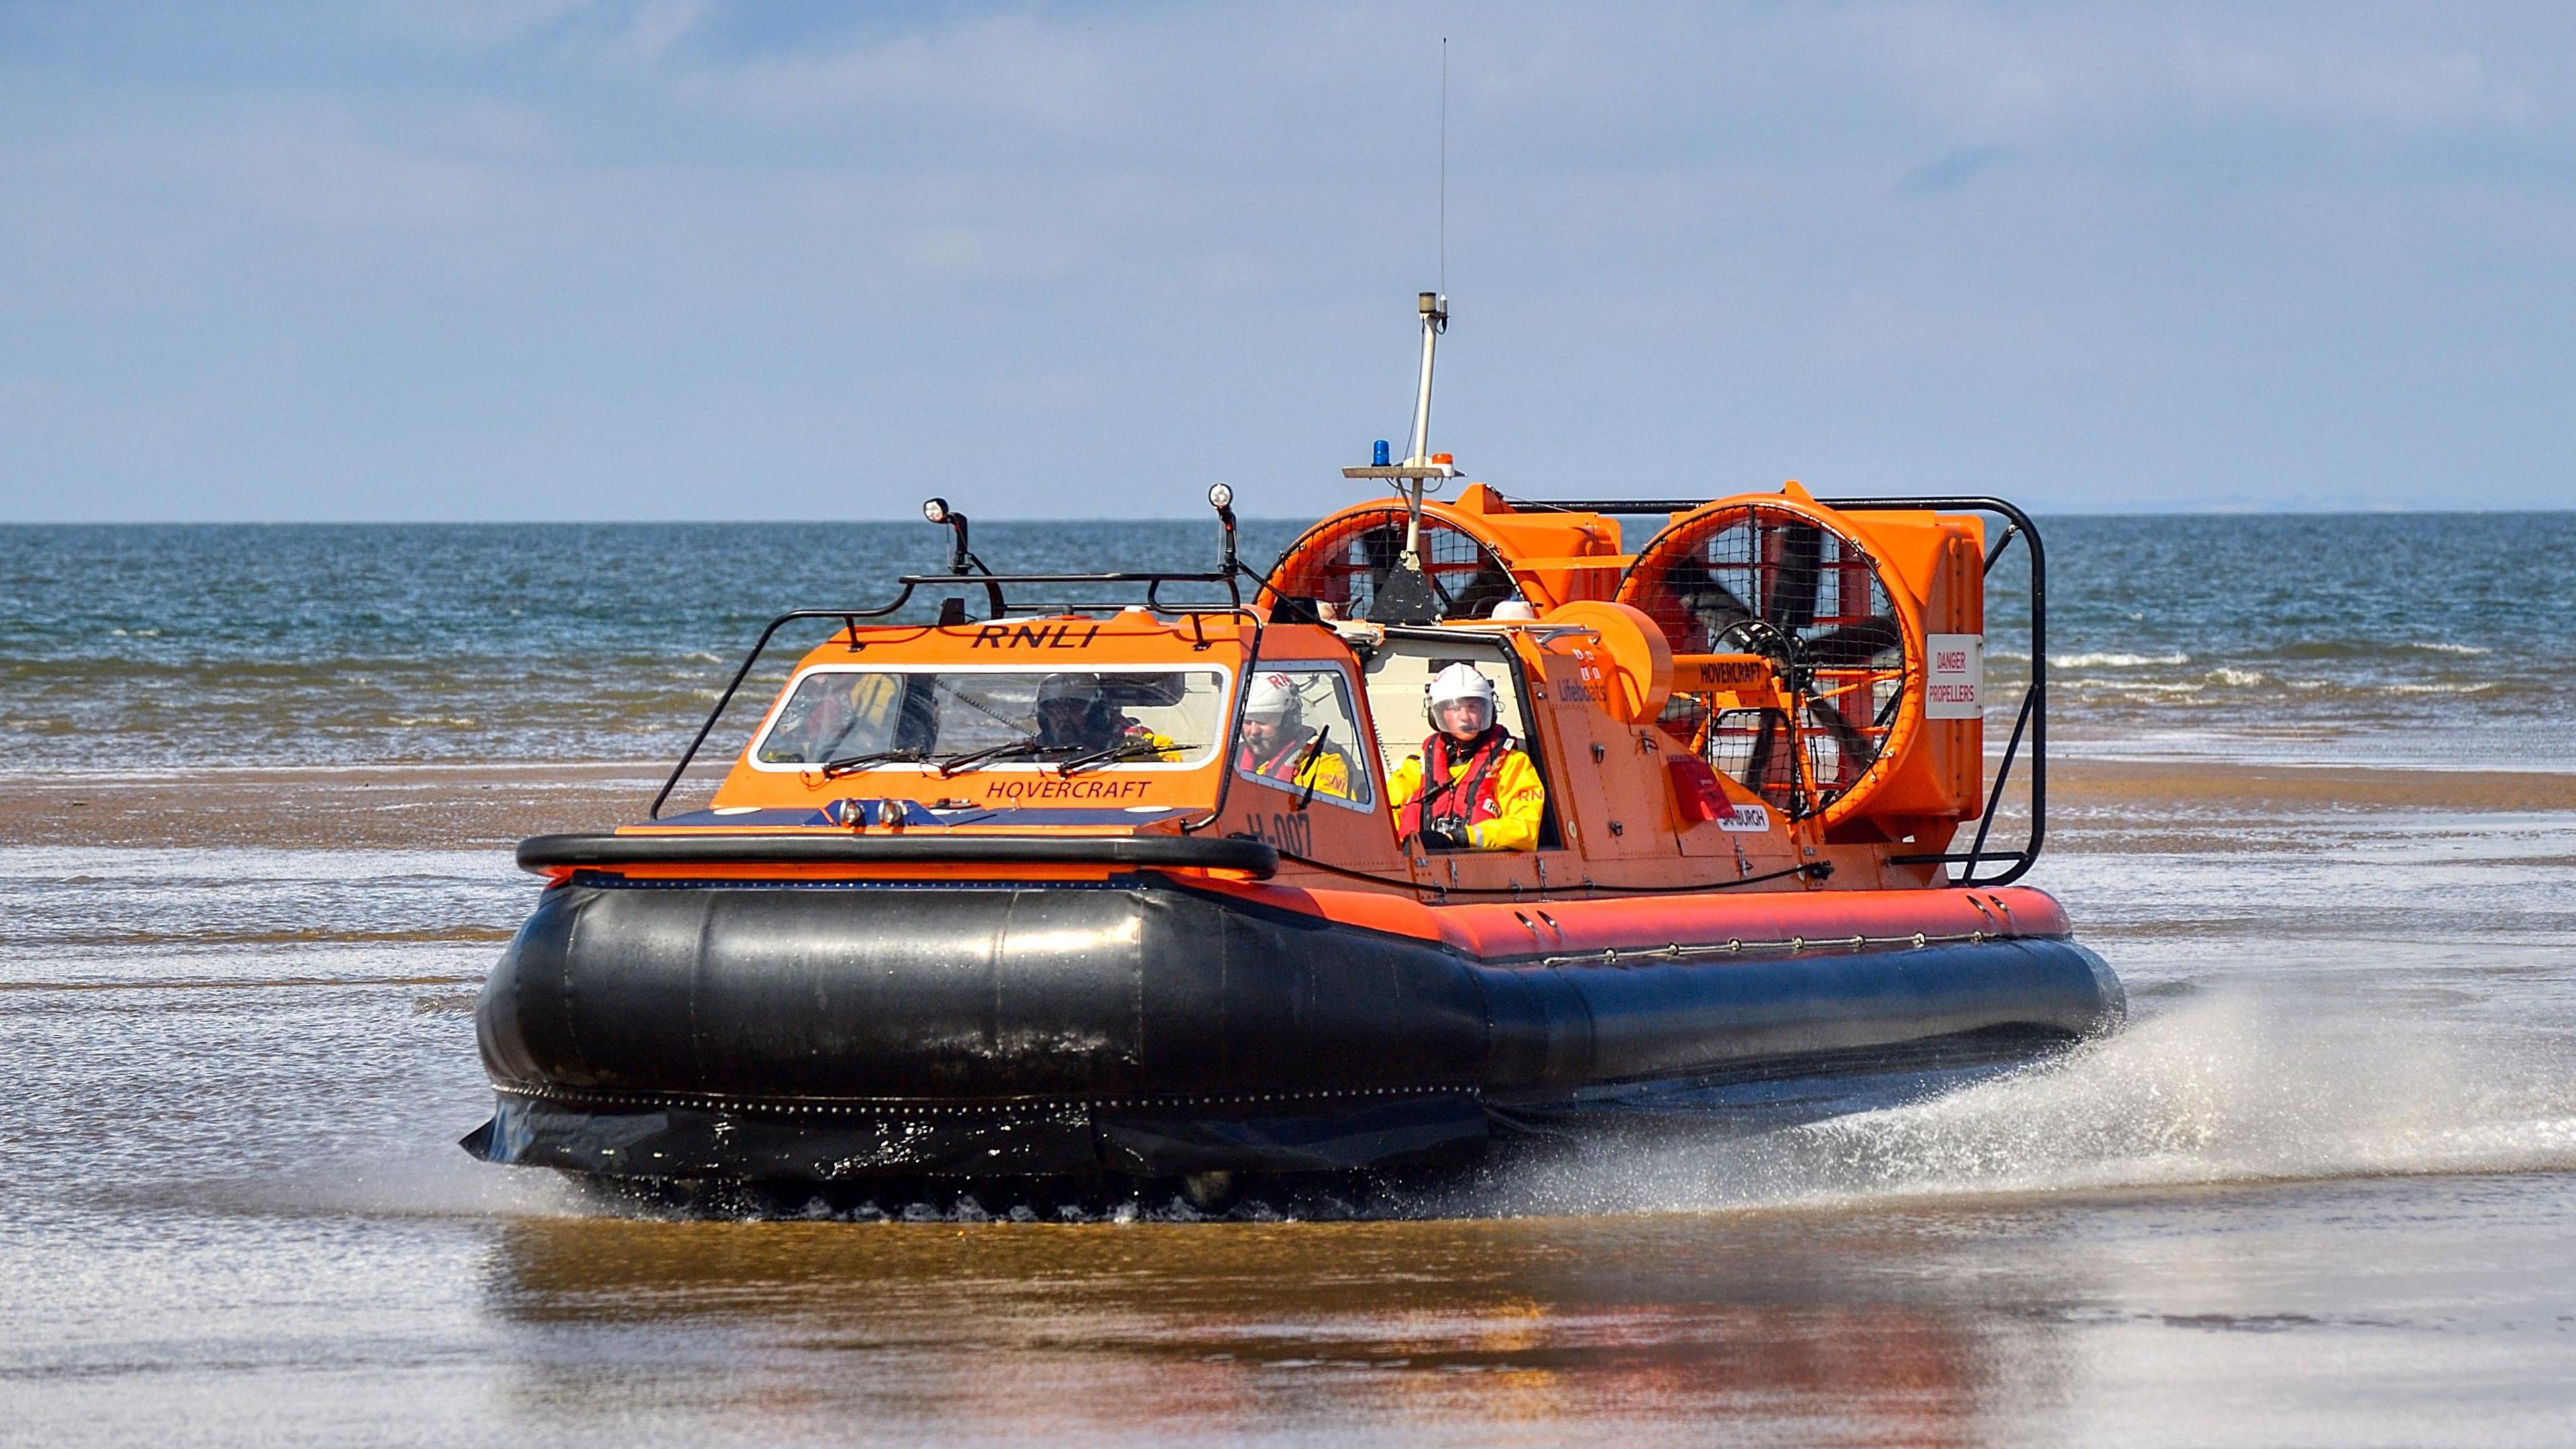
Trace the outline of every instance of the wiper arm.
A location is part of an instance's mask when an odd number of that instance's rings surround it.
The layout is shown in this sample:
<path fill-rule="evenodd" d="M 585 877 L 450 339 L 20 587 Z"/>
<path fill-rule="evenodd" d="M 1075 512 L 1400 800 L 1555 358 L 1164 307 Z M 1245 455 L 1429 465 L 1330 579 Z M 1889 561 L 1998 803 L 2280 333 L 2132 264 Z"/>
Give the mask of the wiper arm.
<path fill-rule="evenodd" d="M 1131 759 L 1158 758 L 1167 750 L 1186 754 L 1186 748 L 1178 744 L 1158 745 L 1150 737 L 1121 741 L 1111 746 L 1065 761 L 1057 767 L 1058 776 L 1069 776 L 1084 770 L 1103 767 Z"/>
<path fill-rule="evenodd" d="M 946 758 L 936 762 L 939 776 L 946 778 L 995 760 L 1035 756 L 1069 750 L 1069 746 L 1045 744 L 1033 736 Z"/>
<path fill-rule="evenodd" d="M 916 747 L 905 747 L 871 752 L 831 760 L 822 766 L 820 774 L 826 779 L 836 778 L 874 764 L 894 762 L 919 762 L 926 758 L 926 752 Z"/>
<path fill-rule="evenodd" d="M 1296 807 L 1301 813 L 1309 808 L 1320 780 L 1320 773 L 1309 774 L 1326 749 L 1331 726 L 1325 724 L 1317 732 L 1301 757 L 1295 770 L 1290 777 L 1292 782 L 1304 776 L 1305 782 Z"/>

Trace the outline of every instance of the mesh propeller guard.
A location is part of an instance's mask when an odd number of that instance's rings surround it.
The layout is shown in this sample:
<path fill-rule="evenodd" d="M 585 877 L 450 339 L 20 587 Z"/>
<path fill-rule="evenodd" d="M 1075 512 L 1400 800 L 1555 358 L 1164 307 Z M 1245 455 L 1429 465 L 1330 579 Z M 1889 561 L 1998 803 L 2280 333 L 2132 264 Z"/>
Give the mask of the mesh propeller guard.
<path fill-rule="evenodd" d="M 1391 586 L 1400 590 L 1417 581 L 1398 570 L 1406 523 L 1401 505 L 1339 514 L 1292 543 L 1271 574 L 1271 586 L 1279 595 L 1306 597 L 1334 605 L 1343 617 L 1380 620 L 1379 595 Z M 1496 603 L 1524 597 L 1506 564 L 1488 545 L 1427 508 L 1421 520 L 1421 583 L 1427 584 L 1436 611 L 1427 620 L 1487 617 Z"/>
<path fill-rule="evenodd" d="M 1675 655 L 1758 655 L 1771 665 L 1772 699 L 1758 702 L 1676 690 L 1661 722 L 1712 765 L 1796 819 L 1821 814 L 1828 825 L 1861 812 L 1885 771 L 1877 767 L 1901 755 L 1921 716 L 1922 641 L 1921 627 L 1911 597 L 1896 587 L 1855 531 L 1826 509 L 1792 498 L 1767 496 L 1718 500 L 1678 519 L 1649 542 L 1623 578 L 1617 599 L 1647 613 L 1664 632 Z"/>

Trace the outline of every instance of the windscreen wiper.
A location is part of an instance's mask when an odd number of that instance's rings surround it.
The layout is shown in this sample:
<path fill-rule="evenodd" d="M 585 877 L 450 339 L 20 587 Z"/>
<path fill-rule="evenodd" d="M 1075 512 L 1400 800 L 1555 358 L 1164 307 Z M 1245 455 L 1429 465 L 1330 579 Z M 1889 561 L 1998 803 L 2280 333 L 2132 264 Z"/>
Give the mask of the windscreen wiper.
<path fill-rule="evenodd" d="M 926 758 L 926 752 L 918 747 L 902 747 L 871 752 L 834 759 L 824 764 L 820 772 L 823 778 L 832 779 L 875 764 L 894 762 L 920 762 Z"/>
<path fill-rule="evenodd" d="M 935 762 L 941 778 L 947 778 L 996 760 L 1011 758 L 1022 758 L 1066 751 L 1073 747 L 1045 743 L 1033 736 L 942 759 Z"/>
<path fill-rule="evenodd" d="M 1056 767 L 1059 776 L 1068 776 L 1084 770 L 1103 767 L 1132 759 L 1159 758 L 1167 751 L 1186 754 L 1189 748 L 1178 744 L 1158 744 L 1148 737 L 1121 741 L 1108 747 L 1067 760 Z"/>
<path fill-rule="evenodd" d="M 1325 724 L 1317 732 L 1304 752 L 1290 778 L 1292 782 L 1302 778 L 1305 782 L 1296 807 L 1301 813 L 1309 808 L 1320 780 L 1320 773 L 1310 773 L 1326 748 L 1331 726 Z"/>

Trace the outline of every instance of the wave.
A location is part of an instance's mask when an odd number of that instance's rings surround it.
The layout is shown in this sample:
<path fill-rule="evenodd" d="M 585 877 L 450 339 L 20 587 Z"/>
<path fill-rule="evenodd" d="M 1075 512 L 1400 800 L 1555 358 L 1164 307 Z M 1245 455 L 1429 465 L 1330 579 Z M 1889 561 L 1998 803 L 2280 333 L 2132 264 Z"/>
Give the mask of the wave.
<path fill-rule="evenodd" d="M 2494 692 L 2504 687 L 2501 680 L 2464 684 L 2424 683 L 2401 683 L 2374 687 L 2384 692 L 2394 694 L 2476 695 Z"/>
<path fill-rule="evenodd" d="M 2494 648 L 2439 640 L 2346 638 L 2293 639 L 2281 641 L 2271 647 L 2280 657 L 2307 660 L 2357 659 L 2364 660 L 2387 660 L 2392 656 L 2421 653 L 2466 657 L 2480 657 L 2494 654 Z"/>
<path fill-rule="evenodd" d="M 2079 678 L 2062 682 L 2062 687 L 2076 690 L 2091 689 L 2118 694 L 2185 694 L 2205 691 L 2208 685 L 2202 681 L 2161 682 L 2157 681 L 2091 678 Z"/>
<path fill-rule="evenodd" d="M 2065 654 L 2050 654 L 2049 659 L 2050 666 L 2064 668 L 2170 666 L 2191 663 L 2191 656 L 2180 652 L 2149 655 L 2121 652 L 2082 652 Z M 2021 660 L 2026 655 L 2010 655 Z"/>
<path fill-rule="evenodd" d="M 2505 1041 L 2474 1024 L 2393 1016 L 2359 1001 L 2321 1012 L 2315 999 L 2240 994 L 2193 1001 L 2053 1060 L 1910 1103 L 1762 1131 L 1715 1111 L 1700 1120 L 1656 1112 L 1649 1137 L 1598 1135 L 1500 1163 L 1464 1182 L 1256 1186 L 1220 1215 L 1252 1220 L 1833 1210 L 1911 1203 L 2399 1175 L 2576 1170 L 2576 1081 L 2565 1044 Z M 1003 1220 L 1198 1221 L 1203 1215 L 1166 1189 L 1055 1207 L 1014 1202 L 1010 1186 L 889 1184 L 770 1193 L 741 1188 L 667 1200 L 641 1188 L 586 1193 L 575 1210 L 617 1216 L 822 1217 L 978 1224 Z"/>
<path fill-rule="evenodd" d="M 1640 1150 L 1598 1149 L 1536 1167 L 1506 1188 L 1496 1206 L 1511 1211 L 1657 1211 L 1829 1206 L 1876 1201 L 2426 1173 L 2552 1171 L 2576 1168 L 2576 1087 L 2563 1046 L 2516 1046 L 2470 1024 L 2397 1020 L 2362 1003 L 2320 1013 L 2314 1000 L 2270 1001 L 2250 995 L 2191 1003 L 2052 1062 L 1926 1101 L 1743 1138 L 1704 1140 Z"/>
<path fill-rule="evenodd" d="M 89 926 L 54 931 L 22 928 L 11 937 L 12 946 L 163 948 L 190 950 L 269 946 L 497 943 L 511 939 L 515 925 L 454 924 L 430 927 L 374 929 L 317 926 L 264 928 L 106 929 Z M 76 983 L 79 989 L 121 989 L 154 990 L 181 987 L 391 985 L 424 984 L 410 979 L 302 977 L 267 980 L 121 980 Z M 0 980 L 0 990 L 74 989 L 46 983 Z"/>

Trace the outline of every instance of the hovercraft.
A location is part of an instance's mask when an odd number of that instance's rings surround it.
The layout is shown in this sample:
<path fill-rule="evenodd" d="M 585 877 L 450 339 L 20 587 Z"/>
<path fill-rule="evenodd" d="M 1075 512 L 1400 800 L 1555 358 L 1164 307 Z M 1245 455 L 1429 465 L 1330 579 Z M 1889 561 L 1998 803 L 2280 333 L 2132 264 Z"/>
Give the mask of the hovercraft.
<path fill-rule="evenodd" d="M 1431 361 L 1446 302 L 1422 297 L 1422 380 L 1409 456 L 1342 470 L 1393 493 L 1322 519 L 1263 576 L 1237 562 L 1230 493 L 1212 489 L 1224 546 L 1207 573 L 1002 574 L 973 554 L 966 517 L 934 498 L 924 515 L 954 536 L 948 572 L 900 577 L 890 603 L 788 612 L 763 631 L 641 824 L 523 841 L 516 858 L 547 887 L 482 990 L 475 1019 L 496 1113 L 464 1142 L 478 1157 L 605 1178 L 837 1183 L 877 1178 L 1169 1177 L 1371 1171 L 1474 1161 L 1498 1141 L 1762 1084 L 1823 1084 L 2027 1061 L 2119 1023 L 2122 989 L 2047 894 L 2013 884 L 2037 857 L 2045 810 L 2045 555 L 2029 518 L 1996 498 L 1816 499 L 1801 489 L 1710 499 L 1510 500 L 1427 449 Z M 1428 683 L 1467 664 L 1543 790 L 1522 849 L 1467 849 L 1393 798 L 1407 758 L 1425 747 Z M 2029 681 L 1992 780 L 1985 752 L 1984 581 L 2016 539 L 2029 572 Z M 664 809 L 769 647 L 796 627 L 831 631 L 797 662 L 702 810 Z M 2028 817 L 2012 850 L 1989 840 L 2008 776 L 2026 753 Z M 1620 518 L 1662 520 L 1624 552 Z"/>

